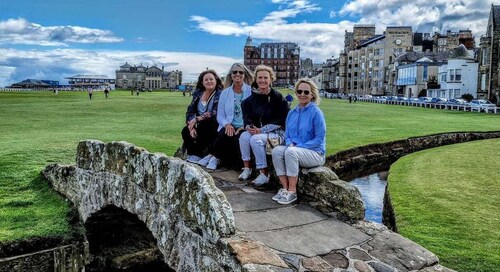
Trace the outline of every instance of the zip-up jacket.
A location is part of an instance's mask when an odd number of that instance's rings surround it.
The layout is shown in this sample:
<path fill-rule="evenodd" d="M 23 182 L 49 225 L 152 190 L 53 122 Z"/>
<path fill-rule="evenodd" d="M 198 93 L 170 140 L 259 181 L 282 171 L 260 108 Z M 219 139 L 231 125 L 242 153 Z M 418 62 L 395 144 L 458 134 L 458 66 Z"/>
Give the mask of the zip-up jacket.
<path fill-rule="evenodd" d="M 252 95 L 242 102 L 242 106 L 244 125 L 253 125 L 260 128 L 262 133 L 266 133 L 280 128 L 284 129 L 287 115 L 289 110 L 289 107 L 287 102 L 279 92 L 271 88 L 270 92 L 267 94 L 259 94 L 257 90 L 252 90 Z"/>

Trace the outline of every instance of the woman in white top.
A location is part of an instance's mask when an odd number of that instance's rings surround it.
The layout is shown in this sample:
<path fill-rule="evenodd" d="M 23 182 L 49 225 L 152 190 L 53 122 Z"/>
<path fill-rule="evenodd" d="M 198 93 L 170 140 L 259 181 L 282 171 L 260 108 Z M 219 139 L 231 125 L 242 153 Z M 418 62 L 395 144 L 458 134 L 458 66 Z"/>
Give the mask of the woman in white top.
<path fill-rule="evenodd" d="M 218 135 L 209 151 L 208 155 L 197 163 L 201 165 L 213 170 L 217 168 L 221 160 L 228 166 L 233 167 L 241 167 L 242 164 L 239 146 L 239 137 L 241 132 L 244 131 L 242 110 L 241 105 L 243 100 L 250 96 L 251 92 L 250 84 L 253 80 L 252 72 L 244 65 L 240 63 L 234 63 L 231 67 L 226 77 L 225 84 L 226 89 L 223 90 L 220 96 L 217 113 L 218 131 Z"/>

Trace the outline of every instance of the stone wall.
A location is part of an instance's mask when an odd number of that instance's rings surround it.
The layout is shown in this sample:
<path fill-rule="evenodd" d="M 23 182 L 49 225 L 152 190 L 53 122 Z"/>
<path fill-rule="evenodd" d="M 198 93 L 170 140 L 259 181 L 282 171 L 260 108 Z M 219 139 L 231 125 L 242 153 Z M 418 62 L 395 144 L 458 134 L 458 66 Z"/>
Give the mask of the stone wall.
<path fill-rule="evenodd" d="M 500 138 L 500 130 L 493 132 L 462 132 L 444 133 L 418 137 L 414 137 L 406 139 L 377 144 L 372 144 L 354 148 L 339 152 L 333 155 L 328 156 L 324 165 L 331 169 L 341 178 L 347 180 L 351 177 L 363 172 L 370 172 L 371 169 L 383 168 L 388 169 L 391 164 L 401 157 L 414 152 L 435 147 L 452 144 L 460 143 L 477 140 L 496 138 Z"/>
<path fill-rule="evenodd" d="M 55 189 L 74 203 L 83 222 L 105 206 L 112 205 L 123 209 L 138 216 L 139 220 L 144 222 L 155 238 L 166 263 L 172 268 L 178 271 L 240 271 L 241 267 L 230 251 L 224 237 L 228 237 L 235 233 L 234 219 L 231 207 L 223 193 L 215 187 L 212 177 L 198 167 L 176 158 L 168 157 L 163 154 L 151 154 L 145 150 L 124 142 L 112 142 L 107 144 L 92 139 L 78 143 L 76 166 L 68 166 L 56 164 L 50 165 L 44 169 L 43 174 L 52 184 Z"/>

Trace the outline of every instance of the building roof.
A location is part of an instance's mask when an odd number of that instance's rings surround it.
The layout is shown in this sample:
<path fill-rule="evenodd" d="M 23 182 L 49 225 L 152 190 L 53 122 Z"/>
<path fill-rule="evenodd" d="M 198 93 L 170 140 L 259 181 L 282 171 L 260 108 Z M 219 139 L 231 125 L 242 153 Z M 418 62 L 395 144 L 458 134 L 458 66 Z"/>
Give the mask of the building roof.
<path fill-rule="evenodd" d="M 253 46 L 252 43 L 252 39 L 249 35 L 246 40 L 246 42 L 245 46 Z"/>
<path fill-rule="evenodd" d="M 32 79 L 27 79 L 20 82 L 12 84 L 13 85 L 28 85 L 45 86 L 50 86 L 50 84 L 45 83 L 40 80 Z"/>
<path fill-rule="evenodd" d="M 403 54 L 397 58 L 396 58 L 395 62 L 402 63 L 413 63 L 420 59 L 424 58 L 425 57 L 432 61 L 433 62 L 438 62 L 438 63 L 446 61 L 449 57 L 450 53 L 446 51 L 447 52 L 415 52 L 411 51 Z"/>
<path fill-rule="evenodd" d="M 451 51 L 449 58 L 450 59 L 474 59 L 474 53 L 469 51 L 463 44 L 460 44 L 460 45 L 452 50 Z"/>
<path fill-rule="evenodd" d="M 77 75 L 72 77 L 68 77 L 65 79 L 108 79 L 108 76 L 106 75 Z"/>
<path fill-rule="evenodd" d="M 127 63 L 129 62 L 127 62 L 123 65 L 119 67 L 122 68 L 131 68 L 132 66 Z"/>
<path fill-rule="evenodd" d="M 365 40 L 361 41 L 359 46 L 357 47 L 360 48 L 364 47 L 366 46 L 377 41 L 381 40 L 385 38 L 385 35 L 376 35 L 372 37 Z"/>

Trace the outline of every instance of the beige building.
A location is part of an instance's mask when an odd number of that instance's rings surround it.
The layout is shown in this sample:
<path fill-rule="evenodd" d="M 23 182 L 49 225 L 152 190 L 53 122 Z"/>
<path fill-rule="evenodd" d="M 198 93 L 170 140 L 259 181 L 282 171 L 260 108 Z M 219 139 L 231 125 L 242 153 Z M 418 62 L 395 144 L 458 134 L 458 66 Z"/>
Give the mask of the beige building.
<path fill-rule="evenodd" d="M 362 33 L 366 34 L 375 32 L 365 28 L 364 32 L 354 32 L 352 42 L 356 45 L 355 49 L 343 53 L 340 58 L 339 73 L 341 92 L 361 95 L 366 94 L 378 95 L 389 94 L 395 89 L 393 82 L 389 80 L 396 71 L 388 69 L 390 63 L 394 61 L 397 57 L 403 54 L 412 48 L 413 38 L 413 33 L 411 27 L 405 26 L 388 27 L 383 35 L 374 35 L 362 41 L 358 40 Z M 346 49 L 353 48 L 353 45 L 347 45 Z M 358 33 L 358 37 L 354 34 Z"/>
<path fill-rule="evenodd" d="M 182 72 L 177 70 L 166 72 L 163 66 L 161 69 L 155 66 L 146 67 L 141 64 L 137 66 L 131 66 L 127 61 L 124 65 L 120 66 L 120 70 L 116 70 L 116 88 L 121 88 L 125 89 L 130 88 L 138 88 L 151 90 L 156 89 L 164 89 L 169 88 L 173 89 L 182 83 Z"/>

